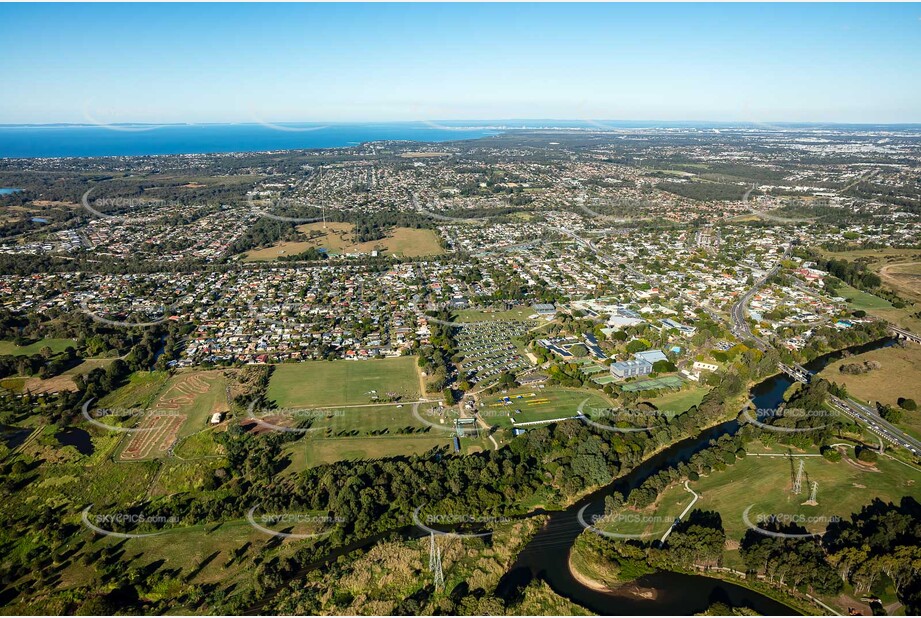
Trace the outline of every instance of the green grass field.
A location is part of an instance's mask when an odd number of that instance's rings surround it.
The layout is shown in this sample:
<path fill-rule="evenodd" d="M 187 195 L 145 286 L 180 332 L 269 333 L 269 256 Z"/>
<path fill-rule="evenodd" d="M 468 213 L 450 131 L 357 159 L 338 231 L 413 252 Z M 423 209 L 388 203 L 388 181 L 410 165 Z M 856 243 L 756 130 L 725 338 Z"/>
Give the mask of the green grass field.
<path fill-rule="evenodd" d="M 608 515 L 602 520 L 594 524 L 596 528 L 613 533 L 629 535 L 643 535 L 639 538 L 648 542 L 662 537 L 675 519 L 694 498 L 682 485 L 666 490 L 656 503 L 644 509 L 625 508 L 615 513 Z M 698 501 L 696 508 L 702 503 Z"/>
<path fill-rule="evenodd" d="M 200 458 L 193 461 L 187 461 L 176 459 L 165 460 L 150 490 L 150 496 L 167 496 L 182 492 L 193 492 L 202 490 L 208 477 L 212 477 L 216 469 L 228 465 L 223 457 L 212 457 L 207 459 Z"/>
<path fill-rule="evenodd" d="M 548 387 L 543 389 L 533 388 L 521 388 L 513 390 L 506 394 L 497 393 L 482 398 L 479 414 L 487 423 L 504 427 L 513 427 L 512 419 L 517 423 L 540 421 L 575 416 L 582 401 L 588 400 L 583 408 L 586 413 L 592 408 L 606 408 L 612 405 L 602 393 L 587 389 L 570 389 L 559 387 Z M 502 400 L 507 395 L 512 402 L 506 405 Z M 514 412 L 521 409 L 520 415 Z"/>
<path fill-rule="evenodd" d="M 100 407 L 117 408 L 146 408 L 152 404 L 156 395 L 167 381 L 170 376 L 165 372 L 137 372 L 132 374 L 126 384 L 101 399 L 96 406 Z"/>
<path fill-rule="evenodd" d="M 76 341 L 72 339 L 60 338 L 48 338 L 36 342 L 29 345 L 20 347 L 9 341 L 0 341 L 0 355 L 30 355 L 39 353 L 42 348 L 47 346 L 55 353 L 63 352 L 68 346 L 72 346 L 76 347 Z"/>
<path fill-rule="evenodd" d="M 679 388 L 685 382 L 676 376 L 664 376 L 657 378 L 645 379 L 626 383 L 622 386 L 622 390 L 629 392 L 666 388 Z"/>
<path fill-rule="evenodd" d="M 528 306 L 524 307 L 520 307 L 505 311 L 494 311 L 460 310 L 455 313 L 457 322 L 473 322 L 496 321 L 518 321 L 527 322 L 529 316 L 535 313 L 531 307 Z"/>
<path fill-rule="evenodd" d="M 177 405 L 176 411 L 188 416 L 179 434 L 179 438 L 207 429 L 211 415 L 216 412 L 228 412 L 229 406 L 226 395 L 226 380 L 220 371 L 181 373 L 172 377 L 161 392 L 155 405 L 155 409 L 169 410 L 171 405 Z M 200 391 L 190 388 L 189 379 L 196 379 Z"/>
<path fill-rule="evenodd" d="M 688 389 L 664 394 L 649 400 L 659 411 L 675 414 L 683 412 L 700 403 L 702 399 L 709 389 L 705 387 L 692 387 Z"/>
<path fill-rule="evenodd" d="M 285 446 L 284 451 L 291 461 L 285 471 L 293 473 L 307 468 L 338 461 L 355 461 L 389 457 L 407 456 L 424 453 L 434 448 L 445 447 L 450 448 L 451 438 L 448 433 L 434 432 L 428 434 L 397 436 L 377 436 L 324 439 L 306 438 Z"/>
<path fill-rule="evenodd" d="M 89 548 L 96 550 L 104 546 L 113 546 L 121 542 L 125 552 L 122 561 L 127 565 L 138 567 L 162 560 L 164 569 L 174 569 L 183 576 L 191 576 L 190 581 L 198 584 L 227 583 L 247 576 L 247 561 L 237 561 L 228 565 L 234 551 L 245 545 L 251 545 L 259 548 L 270 543 L 271 537 L 255 529 L 245 520 L 232 520 L 217 525 L 213 524 L 184 525 L 181 521 L 173 530 L 158 536 L 131 539 L 126 543 L 119 539 L 100 536 L 92 539 Z M 71 585 L 84 585 L 92 582 L 95 575 L 94 567 L 85 565 L 75 559 L 64 571 L 64 581 Z M 165 595 L 178 595 L 183 586 L 182 579 L 175 577 L 166 579 L 159 591 Z M 282 546 L 281 551 L 284 556 L 294 549 Z M 183 551 L 176 551 L 176 546 L 181 546 Z"/>
<path fill-rule="evenodd" d="M 208 459 L 218 457 L 224 453 L 224 448 L 218 443 L 216 438 L 217 432 L 214 428 L 209 427 L 186 436 L 178 441 L 174 449 L 175 456 L 184 460 L 191 460 Z"/>
<path fill-rule="evenodd" d="M 724 470 L 690 483 L 690 487 L 701 496 L 693 508 L 719 511 L 729 539 L 738 541 L 748 529 L 742 518 L 743 512 L 751 505 L 750 520 L 757 525 L 759 515 L 780 515 L 800 522 L 809 532 L 822 532 L 832 517 L 846 517 L 868 504 L 875 498 L 897 502 L 905 495 L 917 495 L 921 486 L 921 472 L 887 458 L 880 458 L 876 471 L 862 469 L 846 461 L 832 463 L 821 457 L 798 458 L 757 456 L 751 453 L 786 453 L 779 445 L 769 449 L 757 443 L 750 443 L 748 456 Z M 676 485 L 662 493 L 656 505 L 642 510 L 624 509 L 622 519 L 612 518 L 619 532 L 633 533 L 666 530 L 669 522 L 678 516 L 691 497 L 682 485 Z M 799 496 L 791 494 L 792 480 L 801 458 L 805 461 L 803 491 Z M 809 497 L 808 485 L 818 481 L 817 506 L 803 505 Z M 661 518 L 653 522 L 632 521 L 627 515 L 652 515 Z"/>
<path fill-rule="evenodd" d="M 849 299 L 849 305 L 854 309 L 868 311 L 883 309 L 891 309 L 892 305 L 889 301 L 871 294 L 861 291 L 846 284 L 842 283 L 836 290 L 836 294 L 844 298 Z"/>
<path fill-rule="evenodd" d="M 0 380 L 0 386 L 14 393 L 22 393 L 28 378 L 24 377 L 11 377 Z"/>
<path fill-rule="evenodd" d="M 414 401 L 420 397 L 420 385 L 416 357 L 407 356 L 380 360 L 354 361 L 314 361 L 276 365 L 270 381 L 267 396 L 280 407 L 314 407 L 372 404 L 372 391 L 376 391 L 381 400 L 390 392 L 397 393 L 403 401 Z"/>
<path fill-rule="evenodd" d="M 78 365 L 64 372 L 63 375 L 73 376 L 78 375 L 84 375 L 97 368 L 106 369 L 115 359 L 111 358 L 94 358 L 90 359 L 86 359 Z"/>
<path fill-rule="evenodd" d="M 417 433 L 429 427 L 412 414 L 413 405 L 409 404 L 400 406 L 399 405 L 387 405 L 323 410 L 318 413 L 312 413 L 306 416 L 306 421 L 310 422 L 310 428 L 316 430 L 310 435 L 329 437 L 353 437 L 361 435 L 396 435 Z"/>
<path fill-rule="evenodd" d="M 899 398 L 913 399 L 917 402 L 921 402 L 921 346 L 911 343 L 902 346 L 892 346 L 845 358 L 831 363 L 818 374 L 822 377 L 844 385 L 851 396 L 866 403 L 871 402 L 879 402 L 898 408 Z M 898 425 L 916 437 L 921 437 L 921 411 L 910 411 L 902 410 L 902 418 Z M 882 368 L 859 374 L 853 375 L 840 372 L 840 366 L 864 361 L 878 361 Z"/>
<path fill-rule="evenodd" d="M 399 255 L 405 257 L 414 257 L 443 254 L 445 250 L 441 247 L 439 236 L 433 230 L 398 227 L 390 229 L 382 239 L 356 243 L 354 235 L 354 224 L 338 222 L 304 224 L 297 227 L 298 231 L 305 235 L 302 240 L 278 242 L 268 247 L 248 251 L 244 259 L 250 261 L 272 260 L 282 256 L 296 255 L 310 248 L 324 248 L 332 255 L 359 253 L 369 254 L 373 251 L 378 251 L 383 255 Z"/>

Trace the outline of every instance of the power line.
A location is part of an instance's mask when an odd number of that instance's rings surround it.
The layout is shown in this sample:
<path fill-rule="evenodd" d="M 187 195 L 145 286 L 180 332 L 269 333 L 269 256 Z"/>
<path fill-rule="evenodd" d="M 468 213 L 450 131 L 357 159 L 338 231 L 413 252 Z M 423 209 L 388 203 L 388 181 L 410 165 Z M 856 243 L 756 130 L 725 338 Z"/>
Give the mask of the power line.
<path fill-rule="evenodd" d="M 442 563 L 441 548 L 437 544 L 435 538 L 435 534 L 431 532 L 430 537 L 429 569 L 433 574 L 434 586 L 436 591 L 443 589 L 445 584 Z"/>
<path fill-rule="evenodd" d="M 801 493 L 802 489 L 801 484 L 802 479 L 804 470 L 804 460 L 800 458 L 797 474 L 793 486 L 793 493 L 797 495 Z"/>

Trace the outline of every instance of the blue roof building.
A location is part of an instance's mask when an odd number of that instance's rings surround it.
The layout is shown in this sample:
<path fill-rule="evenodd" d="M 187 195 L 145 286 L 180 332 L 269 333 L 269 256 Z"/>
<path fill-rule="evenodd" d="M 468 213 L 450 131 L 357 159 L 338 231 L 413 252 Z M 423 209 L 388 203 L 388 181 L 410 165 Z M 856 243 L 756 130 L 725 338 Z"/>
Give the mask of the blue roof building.
<path fill-rule="evenodd" d="M 646 350 L 648 351 L 638 352 L 634 354 L 634 358 L 644 360 L 651 364 L 660 361 L 667 361 L 668 359 L 664 353 L 660 350 Z"/>

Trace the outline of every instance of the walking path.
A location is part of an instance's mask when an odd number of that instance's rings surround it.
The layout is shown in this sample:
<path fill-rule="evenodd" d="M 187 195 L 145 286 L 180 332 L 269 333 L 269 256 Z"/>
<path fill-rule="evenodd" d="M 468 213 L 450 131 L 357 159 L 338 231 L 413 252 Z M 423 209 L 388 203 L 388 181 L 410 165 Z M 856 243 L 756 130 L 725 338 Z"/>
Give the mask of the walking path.
<path fill-rule="evenodd" d="M 694 497 L 691 502 L 678 517 L 676 521 L 669 528 L 664 534 L 659 542 L 664 543 L 677 523 L 684 518 L 697 501 L 699 499 L 699 495 L 690 488 L 687 479 L 684 484 L 685 489 L 693 495 Z"/>

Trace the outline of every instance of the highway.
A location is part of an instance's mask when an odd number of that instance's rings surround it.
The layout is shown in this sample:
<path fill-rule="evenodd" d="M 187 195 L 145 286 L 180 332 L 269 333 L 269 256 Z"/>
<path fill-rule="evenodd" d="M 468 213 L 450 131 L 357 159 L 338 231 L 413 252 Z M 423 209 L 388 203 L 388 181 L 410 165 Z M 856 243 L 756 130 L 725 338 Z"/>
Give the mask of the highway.
<path fill-rule="evenodd" d="M 844 400 L 834 396 L 829 396 L 833 406 L 837 409 L 865 425 L 874 434 L 896 446 L 905 448 L 917 455 L 921 455 L 921 441 L 910 436 L 878 415 L 874 409 L 849 399 Z M 747 306 L 754 294 L 765 284 L 768 279 L 778 272 L 781 264 L 777 264 L 764 276 L 757 281 L 733 306 L 731 312 L 731 329 L 735 336 L 743 340 L 752 339 L 760 350 L 766 351 L 771 348 L 770 344 L 752 334 L 746 319 Z M 793 368 L 788 368 L 781 365 L 781 369 L 801 381 L 807 380 L 805 369 L 797 365 Z M 917 335 L 890 325 L 890 329 L 898 335 L 920 342 Z M 785 251 L 785 256 L 790 252 L 790 246 Z"/>
<path fill-rule="evenodd" d="M 851 399 L 842 399 L 829 394 L 829 400 L 835 409 L 847 415 L 863 424 L 880 439 L 881 448 L 883 438 L 895 446 L 905 448 L 917 455 L 921 454 L 921 442 L 879 416 L 876 410 Z M 778 367 L 784 372 L 800 382 L 806 383 L 810 381 L 811 375 L 806 369 L 796 364 L 792 368 L 779 362 Z"/>
<path fill-rule="evenodd" d="M 849 399 L 845 400 L 834 396 L 828 395 L 835 408 L 862 422 L 867 425 L 870 431 L 894 445 L 906 448 L 916 455 L 921 454 L 921 441 L 910 436 L 878 415 L 876 411 L 869 407 Z"/>

